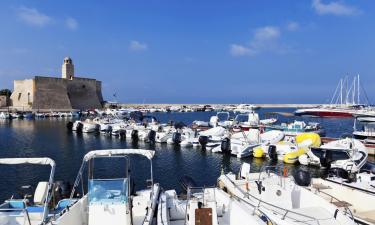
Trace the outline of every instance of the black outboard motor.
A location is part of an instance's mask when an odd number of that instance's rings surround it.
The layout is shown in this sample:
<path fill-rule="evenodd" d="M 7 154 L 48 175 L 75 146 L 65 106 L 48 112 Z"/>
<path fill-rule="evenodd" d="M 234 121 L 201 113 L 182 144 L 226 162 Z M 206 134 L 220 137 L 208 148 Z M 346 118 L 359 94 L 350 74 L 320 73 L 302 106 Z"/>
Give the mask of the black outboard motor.
<path fill-rule="evenodd" d="M 172 140 L 174 144 L 180 144 L 181 140 L 181 133 L 177 132 L 174 132 L 172 135 Z"/>
<path fill-rule="evenodd" d="M 198 140 L 203 149 L 205 149 L 207 144 L 209 140 L 208 136 L 199 136 Z"/>
<path fill-rule="evenodd" d="M 309 186 L 311 182 L 311 176 L 309 172 L 304 170 L 298 169 L 293 175 L 294 179 L 296 184 L 300 186 Z"/>
<path fill-rule="evenodd" d="M 131 135 L 131 139 L 134 141 L 138 141 L 138 137 L 139 139 L 138 134 L 138 130 L 132 130 Z"/>
<path fill-rule="evenodd" d="M 329 151 L 325 150 L 327 151 L 324 151 L 320 158 L 320 162 L 322 167 L 326 168 L 330 168 L 331 164 L 333 160 L 332 159 L 332 155 L 331 151 L 327 150 Z"/>
<path fill-rule="evenodd" d="M 197 187 L 197 185 L 195 181 L 189 176 L 185 176 L 187 175 L 184 176 L 179 179 L 179 182 L 185 193 L 187 192 L 188 188 L 195 187 Z"/>
<path fill-rule="evenodd" d="M 112 126 L 109 126 L 107 131 L 105 132 L 109 135 L 112 135 Z"/>
<path fill-rule="evenodd" d="M 230 139 L 228 138 L 224 138 L 221 142 L 221 149 L 223 153 L 230 153 L 231 151 L 231 146 Z"/>
<path fill-rule="evenodd" d="M 328 172 L 329 176 L 333 176 L 338 177 L 345 179 L 349 179 L 350 175 L 349 177 L 349 172 L 346 170 L 342 168 L 330 168 Z"/>
<path fill-rule="evenodd" d="M 271 160 L 273 161 L 277 161 L 278 157 L 277 159 L 277 150 L 275 145 L 270 145 L 268 148 L 268 154 Z"/>
<path fill-rule="evenodd" d="M 155 143 L 156 139 L 156 131 L 152 130 L 150 130 L 148 134 L 148 141 L 151 143 Z"/>
<path fill-rule="evenodd" d="M 120 139 L 126 139 L 126 131 L 122 130 L 119 132 L 119 135 Z"/>
<path fill-rule="evenodd" d="M 82 133 L 83 129 L 83 124 L 79 122 L 76 128 L 76 132 L 78 133 Z"/>
<path fill-rule="evenodd" d="M 67 127 L 68 131 L 72 131 L 73 127 L 73 123 L 74 122 L 70 121 L 67 123 Z"/>
<path fill-rule="evenodd" d="M 66 181 L 56 181 L 54 184 L 54 193 L 55 201 L 56 203 L 61 200 L 67 198 L 69 198 L 72 190 L 72 186 L 71 186 L 70 182 Z"/>

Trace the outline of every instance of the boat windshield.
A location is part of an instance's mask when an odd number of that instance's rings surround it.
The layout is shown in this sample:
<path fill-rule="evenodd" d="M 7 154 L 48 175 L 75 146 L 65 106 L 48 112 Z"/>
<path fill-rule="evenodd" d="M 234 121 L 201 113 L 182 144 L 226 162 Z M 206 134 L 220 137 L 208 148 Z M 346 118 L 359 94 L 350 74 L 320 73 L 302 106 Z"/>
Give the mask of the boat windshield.
<path fill-rule="evenodd" d="M 127 202 L 128 192 L 128 178 L 121 178 L 117 179 L 89 179 L 88 196 L 89 205 L 108 203 L 117 204 L 115 203 L 123 204 Z"/>
<path fill-rule="evenodd" d="M 235 121 L 237 121 L 241 123 L 246 122 L 249 120 L 249 116 L 245 114 L 240 114 L 236 116 Z"/>

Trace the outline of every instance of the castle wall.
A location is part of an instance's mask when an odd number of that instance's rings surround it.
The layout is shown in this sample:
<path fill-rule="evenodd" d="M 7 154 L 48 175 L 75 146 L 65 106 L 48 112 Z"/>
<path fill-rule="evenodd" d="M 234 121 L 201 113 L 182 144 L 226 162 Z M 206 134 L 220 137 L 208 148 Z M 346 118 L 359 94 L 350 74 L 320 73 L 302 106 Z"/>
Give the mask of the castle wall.
<path fill-rule="evenodd" d="M 81 78 L 76 77 L 72 80 L 67 80 L 67 89 L 71 104 L 73 109 L 87 109 L 102 108 L 101 82 L 96 81 L 95 79 Z"/>
<path fill-rule="evenodd" d="M 9 97 L 5 96 L 0 95 L 0 107 L 4 107 L 8 106 L 8 98 Z"/>
<path fill-rule="evenodd" d="M 59 78 L 45 77 L 41 77 L 37 76 L 34 78 L 35 86 L 35 92 L 34 101 L 32 105 L 32 109 L 72 109 L 71 103 L 67 93 L 68 93 L 67 88 L 67 80 Z"/>
<path fill-rule="evenodd" d="M 32 79 L 26 79 L 24 80 L 15 80 L 14 83 L 14 90 L 10 98 L 11 100 L 12 105 L 16 107 L 30 108 L 32 105 L 33 100 L 34 102 L 34 93 L 35 89 L 34 84 L 34 80 Z"/>

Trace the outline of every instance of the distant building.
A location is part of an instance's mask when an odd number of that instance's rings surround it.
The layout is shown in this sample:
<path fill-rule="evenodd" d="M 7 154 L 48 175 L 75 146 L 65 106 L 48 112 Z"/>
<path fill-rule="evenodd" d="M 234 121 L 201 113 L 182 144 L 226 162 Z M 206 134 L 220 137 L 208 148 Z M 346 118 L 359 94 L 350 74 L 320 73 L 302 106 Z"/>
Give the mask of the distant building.
<path fill-rule="evenodd" d="M 0 95 L 0 107 L 4 107 L 8 106 L 9 99 L 8 96 L 2 95 Z"/>
<path fill-rule="evenodd" d="M 71 58 L 67 57 L 64 60 L 62 67 L 62 78 L 36 76 L 32 79 L 18 80 L 14 80 L 14 90 L 11 96 L 11 103 L 13 107 L 17 108 L 21 107 L 26 109 L 27 108 L 36 110 L 39 109 L 58 109 L 62 110 L 75 109 L 87 109 L 102 108 L 102 104 L 103 100 L 101 90 L 101 82 L 95 79 L 75 77 L 74 72 L 74 66 Z"/>

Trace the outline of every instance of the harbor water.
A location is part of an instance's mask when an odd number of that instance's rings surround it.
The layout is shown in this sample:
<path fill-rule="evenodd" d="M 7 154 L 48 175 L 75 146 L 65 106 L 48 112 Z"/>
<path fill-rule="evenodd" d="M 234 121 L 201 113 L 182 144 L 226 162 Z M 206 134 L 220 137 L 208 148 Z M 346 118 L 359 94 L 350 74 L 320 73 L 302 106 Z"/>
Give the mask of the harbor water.
<path fill-rule="evenodd" d="M 49 157 L 55 160 L 57 165 L 55 176 L 55 180 L 63 180 L 73 183 L 82 161 L 83 156 L 90 150 L 125 148 L 133 148 L 154 149 L 156 153 L 153 161 L 154 181 L 160 183 L 164 189 L 174 189 L 181 190 L 178 181 L 181 176 L 186 175 L 191 176 L 199 186 L 210 186 L 215 185 L 216 181 L 222 170 L 237 172 L 242 162 L 250 162 L 253 171 L 259 171 L 263 166 L 271 164 L 267 160 L 247 158 L 241 160 L 230 156 L 204 151 L 199 148 L 190 148 L 178 147 L 165 144 L 150 144 L 141 142 L 137 143 L 99 134 L 80 134 L 69 132 L 66 127 L 67 119 L 48 118 L 50 119 L 20 120 L 0 120 L 0 158 L 11 157 Z M 14 166 L 0 165 L 0 201 L 9 198 L 16 193 L 18 188 L 23 185 L 36 185 L 38 181 L 48 180 L 49 168 L 28 165 Z M 326 131 L 326 136 L 333 137 L 339 137 L 344 134 L 351 134 L 353 130 L 353 119 L 340 119 L 288 117 L 278 116 L 279 122 L 287 122 L 295 119 L 320 123 Z M 181 121 L 188 125 L 195 120 L 207 120 L 217 112 L 189 112 L 187 113 L 154 113 L 153 115 L 162 122 L 175 121 Z M 146 185 L 144 181 L 150 174 L 150 168 L 147 159 L 136 157 L 132 162 L 131 169 L 137 190 Z M 110 164 L 105 161 L 99 161 L 96 165 L 98 176 L 102 175 L 119 176 L 124 173 L 123 161 L 119 158 L 114 164 L 112 159 Z M 278 112 L 291 113 L 296 109 L 259 109 L 260 118 L 266 117 L 269 112 Z M 303 168 L 310 170 L 314 176 L 320 176 L 325 172 L 317 168 Z M 287 165 L 289 174 L 301 165 Z M 374 161 L 373 155 L 368 160 Z"/>

